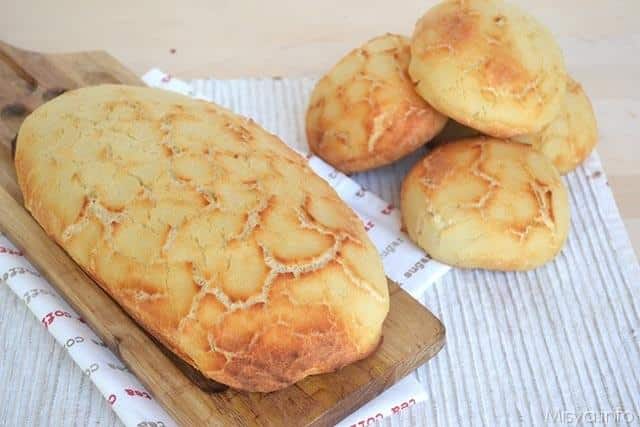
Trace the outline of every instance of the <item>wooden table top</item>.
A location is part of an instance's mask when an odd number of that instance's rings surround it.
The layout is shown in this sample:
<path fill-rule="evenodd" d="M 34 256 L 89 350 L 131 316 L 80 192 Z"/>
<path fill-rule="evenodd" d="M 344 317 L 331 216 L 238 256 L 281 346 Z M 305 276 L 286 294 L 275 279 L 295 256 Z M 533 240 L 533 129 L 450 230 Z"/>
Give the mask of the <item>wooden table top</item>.
<path fill-rule="evenodd" d="M 22 48 L 48 52 L 65 52 L 104 49 L 140 75 L 152 67 L 158 67 L 180 78 L 201 77 L 293 76 L 320 75 L 346 52 L 372 37 L 385 32 L 411 33 L 416 19 L 436 0 L 401 0 L 392 2 L 372 0 L 326 0 L 319 2 L 245 0 L 182 1 L 180 7 L 166 0 L 147 2 L 111 2 L 59 0 L 55 2 L 23 0 L 4 7 L 0 18 L 0 39 Z M 640 31 L 637 26 L 640 4 L 639 0 L 511 0 L 530 12 L 549 27 L 563 47 L 569 72 L 582 83 L 594 102 L 601 130 L 608 137 L 598 146 L 609 180 L 636 253 L 640 255 L 640 84 Z"/>

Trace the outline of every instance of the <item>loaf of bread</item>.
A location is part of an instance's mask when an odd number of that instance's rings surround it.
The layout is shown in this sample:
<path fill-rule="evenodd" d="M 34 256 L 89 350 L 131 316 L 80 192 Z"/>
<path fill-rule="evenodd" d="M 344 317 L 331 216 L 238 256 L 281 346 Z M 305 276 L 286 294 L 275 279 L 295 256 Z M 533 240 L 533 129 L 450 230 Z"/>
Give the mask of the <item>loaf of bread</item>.
<path fill-rule="evenodd" d="M 136 321 L 176 354 L 210 378 L 238 389 L 266 392 L 283 388 L 309 375 L 332 371 L 371 354 L 380 342 L 382 325 L 389 308 L 388 288 L 380 259 L 357 216 L 340 200 L 334 190 L 307 166 L 306 161 L 256 124 L 215 105 L 160 90 L 113 85 L 105 85 L 71 91 L 38 108 L 24 122 L 18 136 L 15 164 L 26 207 L 39 223 Z"/>

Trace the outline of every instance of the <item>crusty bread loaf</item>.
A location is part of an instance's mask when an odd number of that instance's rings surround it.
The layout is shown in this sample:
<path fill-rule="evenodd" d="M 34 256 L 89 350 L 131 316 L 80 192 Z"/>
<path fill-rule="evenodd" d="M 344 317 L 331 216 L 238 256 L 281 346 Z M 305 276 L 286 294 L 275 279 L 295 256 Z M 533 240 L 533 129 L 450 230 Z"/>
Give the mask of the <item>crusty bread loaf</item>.
<path fill-rule="evenodd" d="M 236 388 L 262 392 L 280 389 L 309 375 L 331 371 L 369 355 L 378 345 L 389 304 L 388 290 L 381 262 L 360 221 L 326 182 L 312 172 L 305 160 L 259 126 L 213 104 L 155 89 L 107 85 L 71 91 L 40 107 L 24 121 L 17 140 L 16 168 L 26 207 L 43 227 L 124 309 L 161 342 L 208 377 Z"/>
<path fill-rule="evenodd" d="M 528 270 L 539 266 L 550 260 L 560 251 L 568 234 L 569 222 L 568 197 L 560 176 L 548 159 L 528 145 L 488 138 L 478 137 L 444 144 L 433 150 L 409 172 L 403 183 L 401 197 L 402 217 L 410 237 L 434 258 L 448 264 L 466 268 L 481 268 L 497 270 Z"/>
<path fill-rule="evenodd" d="M 530 144 L 537 150 L 549 158 L 561 174 L 565 174 L 573 170 L 583 162 L 590 155 L 598 141 L 598 132 L 595 115 L 589 99 L 580 84 L 569 77 L 567 81 L 567 94 L 561 110 L 556 118 L 540 132 L 533 134 L 514 137 L 516 141 Z"/>
<path fill-rule="evenodd" d="M 557 115 L 564 100 L 566 71 L 561 51 L 550 32 L 536 20 L 515 6 L 500 0 L 452 0 L 443 2 L 430 9 L 417 23 L 412 38 L 409 73 L 416 84 L 416 89 L 429 104 L 445 115 L 484 134 L 505 138 L 539 131 Z"/>
<path fill-rule="evenodd" d="M 359 48 L 353 50 L 338 62 L 317 84 L 312 93 L 306 117 L 306 131 L 310 150 L 343 172 L 357 172 L 389 164 L 407 155 L 425 144 L 444 127 L 447 118 L 436 111 L 417 94 L 407 73 L 410 57 L 409 39 L 401 35 L 388 34 L 371 39 Z"/>

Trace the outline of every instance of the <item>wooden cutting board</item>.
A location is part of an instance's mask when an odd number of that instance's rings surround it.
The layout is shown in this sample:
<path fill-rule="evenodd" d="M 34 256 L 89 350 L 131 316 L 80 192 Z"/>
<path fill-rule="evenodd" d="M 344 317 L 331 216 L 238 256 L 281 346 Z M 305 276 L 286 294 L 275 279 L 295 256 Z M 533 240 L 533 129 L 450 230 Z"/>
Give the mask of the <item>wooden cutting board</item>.
<path fill-rule="evenodd" d="M 137 376 L 180 425 L 190 426 L 219 425 L 332 425 L 374 397 L 435 355 L 444 344 L 444 327 L 438 319 L 394 283 L 389 282 L 391 299 L 390 312 L 383 326 L 383 341 L 377 352 L 368 358 L 333 373 L 310 377 L 284 390 L 267 394 L 240 392 L 229 389 L 211 393 L 211 383 L 187 368 L 156 343 L 57 246 L 23 208 L 21 194 L 16 182 L 12 151 L 18 129 L 25 116 L 42 103 L 70 89 L 102 83 L 119 83 L 142 85 L 141 81 L 109 55 L 100 51 L 74 54 L 41 54 L 23 51 L 0 42 L 0 230 L 10 238 L 60 293 L 83 317 L 92 328 Z"/>

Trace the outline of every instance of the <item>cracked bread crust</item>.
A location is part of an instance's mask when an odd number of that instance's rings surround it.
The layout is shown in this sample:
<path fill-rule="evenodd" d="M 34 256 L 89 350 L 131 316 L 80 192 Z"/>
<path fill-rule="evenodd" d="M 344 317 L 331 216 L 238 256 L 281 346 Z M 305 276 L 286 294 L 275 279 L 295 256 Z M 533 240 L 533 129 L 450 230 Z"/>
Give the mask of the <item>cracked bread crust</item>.
<path fill-rule="evenodd" d="M 17 140 L 16 171 L 27 209 L 43 227 L 124 309 L 161 342 L 208 377 L 238 389 L 266 392 L 280 389 L 313 374 L 329 372 L 369 355 L 379 344 L 382 324 L 389 307 L 388 289 L 381 262 L 359 219 L 338 197 L 334 190 L 308 168 L 306 161 L 256 124 L 213 104 L 156 89 L 107 85 L 70 91 L 37 109 L 24 121 Z"/>
<path fill-rule="evenodd" d="M 513 137 L 516 141 L 530 144 L 537 150 L 541 152 L 550 159 L 561 174 L 565 174 L 573 170 L 583 162 L 590 155 L 598 141 L 598 131 L 595 116 L 589 99 L 580 84 L 568 77 L 567 82 L 567 93 L 562 109 L 556 118 L 540 132 L 536 134 Z"/>
<path fill-rule="evenodd" d="M 552 259 L 561 249 L 567 237 L 569 225 L 569 212 L 567 192 L 558 173 L 549 160 L 528 145 L 487 138 L 478 137 L 440 145 L 414 166 L 403 182 L 401 196 L 402 217 L 409 236 L 433 258 L 448 264 L 465 268 L 479 268 L 508 271 L 533 269 Z"/>
<path fill-rule="evenodd" d="M 410 55 L 409 39 L 403 36 L 392 34 L 386 34 L 369 41 L 359 48 L 352 51 L 343 58 L 318 82 L 311 96 L 306 118 L 306 130 L 309 147 L 316 154 L 341 171 L 350 173 L 387 165 L 407 155 L 430 141 L 445 125 L 447 118 L 436 111 L 417 94 L 407 73 Z"/>
<path fill-rule="evenodd" d="M 416 85 L 417 92 L 437 110 L 457 121 L 488 135 L 503 138 L 538 132 L 558 114 L 564 99 L 566 72 L 562 53 L 549 31 L 534 19 L 516 7 L 498 0 L 447 0 L 430 9 L 417 23 L 412 37 L 409 73 Z"/>

